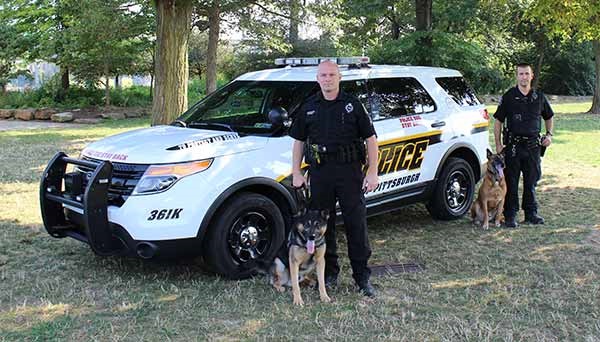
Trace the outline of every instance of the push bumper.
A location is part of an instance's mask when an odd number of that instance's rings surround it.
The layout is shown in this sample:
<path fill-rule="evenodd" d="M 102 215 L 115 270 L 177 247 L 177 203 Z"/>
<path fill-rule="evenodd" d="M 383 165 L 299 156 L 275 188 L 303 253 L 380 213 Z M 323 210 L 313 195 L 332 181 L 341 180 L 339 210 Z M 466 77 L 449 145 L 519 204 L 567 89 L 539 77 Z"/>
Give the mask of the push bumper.
<path fill-rule="evenodd" d="M 67 236 L 88 244 L 95 253 L 102 256 L 137 256 L 144 259 L 149 259 L 160 255 L 167 257 L 196 254 L 199 249 L 198 241 L 194 238 L 186 239 L 151 241 L 144 241 L 134 240 L 124 227 L 108 221 L 108 193 L 113 167 L 109 161 L 96 162 L 71 158 L 63 152 L 59 152 L 53 157 L 44 171 L 40 185 L 40 201 L 41 213 L 45 229 L 52 237 L 61 238 Z M 65 172 L 68 164 L 83 166 L 93 169 L 86 185 L 82 186 L 77 174 Z"/>

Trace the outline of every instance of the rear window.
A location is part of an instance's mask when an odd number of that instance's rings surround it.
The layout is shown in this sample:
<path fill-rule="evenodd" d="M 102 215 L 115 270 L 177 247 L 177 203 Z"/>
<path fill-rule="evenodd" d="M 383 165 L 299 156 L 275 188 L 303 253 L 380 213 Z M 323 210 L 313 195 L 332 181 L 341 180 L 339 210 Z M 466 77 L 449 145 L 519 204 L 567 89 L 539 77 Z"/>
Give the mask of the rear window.
<path fill-rule="evenodd" d="M 425 89 L 416 79 L 407 77 L 405 78 L 394 78 L 372 79 L 368 81 L 368 86 L 370 94 L 369 100 L 370 104 L 369 108 L 371 112 L 373 120 L 378 120 L 396 117 L 434 112 L 436 109 L 435 103 Z"/>
<path fill-rule="evenodd" d="M 466 82 L 463 77 L 442 77 L 440 78 L 436 78 L 437 83 L 444 89 L 455 102 L 461 106 L 475 106 L 481 104 L 481 101 L 477 97 L 473 89 Z"/>

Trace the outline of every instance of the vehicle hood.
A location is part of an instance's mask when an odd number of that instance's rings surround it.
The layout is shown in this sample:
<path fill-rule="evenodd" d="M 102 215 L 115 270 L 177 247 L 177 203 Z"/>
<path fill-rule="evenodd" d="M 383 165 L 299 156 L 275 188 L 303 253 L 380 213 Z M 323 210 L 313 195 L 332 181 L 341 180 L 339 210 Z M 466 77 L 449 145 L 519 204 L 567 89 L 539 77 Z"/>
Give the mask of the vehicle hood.
<path fill-rule="evenodd" d="M 267 142 L 268 138 L 255 136 L 241 136 L 233 132 L 186 128 L 171 126 L 156 126 L 150 128 L 138 129 L 108 137 L 90 144 L 82 151 L 82 155 L 90 158 L 117 162 L 139 164 L 160 164 L 181 162 L 204 159 L 234 154 L 263 148 Z"/>

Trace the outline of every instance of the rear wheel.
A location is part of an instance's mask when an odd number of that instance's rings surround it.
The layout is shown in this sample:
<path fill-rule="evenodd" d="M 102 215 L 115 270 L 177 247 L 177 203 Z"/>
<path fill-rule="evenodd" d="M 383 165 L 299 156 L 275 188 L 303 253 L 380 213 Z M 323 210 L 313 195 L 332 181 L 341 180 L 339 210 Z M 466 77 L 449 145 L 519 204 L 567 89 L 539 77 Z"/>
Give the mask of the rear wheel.
<path fill-rule="evenodd" d="M 275 203 L 263 195 L 252 193 L 241 193 L 226 202 L 216 215 L 204 241 L 204 259 L 211 270 L 226 277 L 235 279 L 246 278 L 256 274 L 258 265 L 273 258 L 284 241 L 285 227 L 283 216 Z"/>
<path fill-rule="evenodd" d="M 464 159 L 458 158 L 449 158 L 445 164 L 434 190 L 431 200 L 427 205 L 427 209 L 434 218 L 445 220 L 452 220 L 462 217 L 469 209 L 473 199 L 475 184 L 475 178 L 471 166 Z"/>

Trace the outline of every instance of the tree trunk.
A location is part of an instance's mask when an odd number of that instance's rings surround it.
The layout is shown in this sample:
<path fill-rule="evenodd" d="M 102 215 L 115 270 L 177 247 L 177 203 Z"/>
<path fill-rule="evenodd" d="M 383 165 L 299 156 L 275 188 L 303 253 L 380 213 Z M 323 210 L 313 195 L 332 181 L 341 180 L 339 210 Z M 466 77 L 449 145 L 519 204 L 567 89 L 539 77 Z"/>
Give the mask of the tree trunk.
<path fill-rule="evenodd" d="M 193 5 L 191 0 L 156 0 L 157 33 L 155 55 L 155 82 L 153 94 L 152 119 L 152 125 L 167 124 L 169 123 L 187 109 L 188 71 L 188 45 L 191 21 L 191 16 Z"/>
<path fill-rule="evenodd" d="M 433 0 L 415 0 L 416 14 L 416 30 L 424 32 L 424 34 L 418 38 L 417 44 L 423 48 L 420 49 L 421 53 L 418 57 L 418 64 L 428 66 L 432 64 L 430 53 L 432 46 L 432 38 L 429 32 L 432 30 L 432 4 Z"/>
<path fill-rule="evenodd" d="M 592 106 L 588 113 L 593 114 L 600 114 L 600 39 L 592 41 L 594 55 L 595 65 L 595 78 L 594 93 L 593 97 Z"/>
<path fill-rule="evenodd" d="M 416 31 L 431 31 L 432 27 L 432 4 L 433 0 L 415 0 L 416 12 Z"/>
<path fill-rule="evenodd" d="M 541 74 L 541 70 L 543 63 L 544 57 L 544 48 L 543 46 L 537 51 L 539 51 L 539 55 L 536 62 L 534 73 L 534 77 L 532 85 L 533 88 L 537 89 L 540 85 L 539 82 Z"/>
<path fill-rule="evenodd" d="M 66 91 L 67 90 L 68 90 L 70 85 L 69 74 L 69 68 L 65 66 L 63 68 L 62 66 L 61 83 L 61 88 Z"/>
<path fill-rule="evenodd" d="M 220 13 L 219 0 L 213 0 L 213 4 L 211 8 L 210 7 L 208 12 L 209 30 L 209 35 L 207 53 L 206 88 L 206 95 L 207 95 L 215 91 L 217 87 L 217 53 L 220 25 Z"/>
<path fill-rule="evenodd" d="M 110 86 L 109 82 L 110 78 L 108 72 L 109 74 L 109 67 L 108 63 L 105 63 L 104 67 L 105 79 L 105 107 L 111 106 L 110 105 Z"/>
<path fill-rule="evenodd" d="M 290 19 L 289 28 L 289 42 L 292 47 L 292 51 L 294 54 L 297 50 L 297 46 L 299 37 L 298 34 L 299 21 L 300 7 L 299 0 L 289 0 Z"/>
<path fill-rule="evenodd" d="M 119 75 L 116 75 L 115 78 L 115 89 L 121 89 L 121 85 Z"/>
<path fill-rule="evenodd" d="M 394 40 L 398 40 L 400 37 L 400 24 L 396 21 L 395 17 L 394 20 L 391 21 L 391 31 L 392 39 Z"/>

